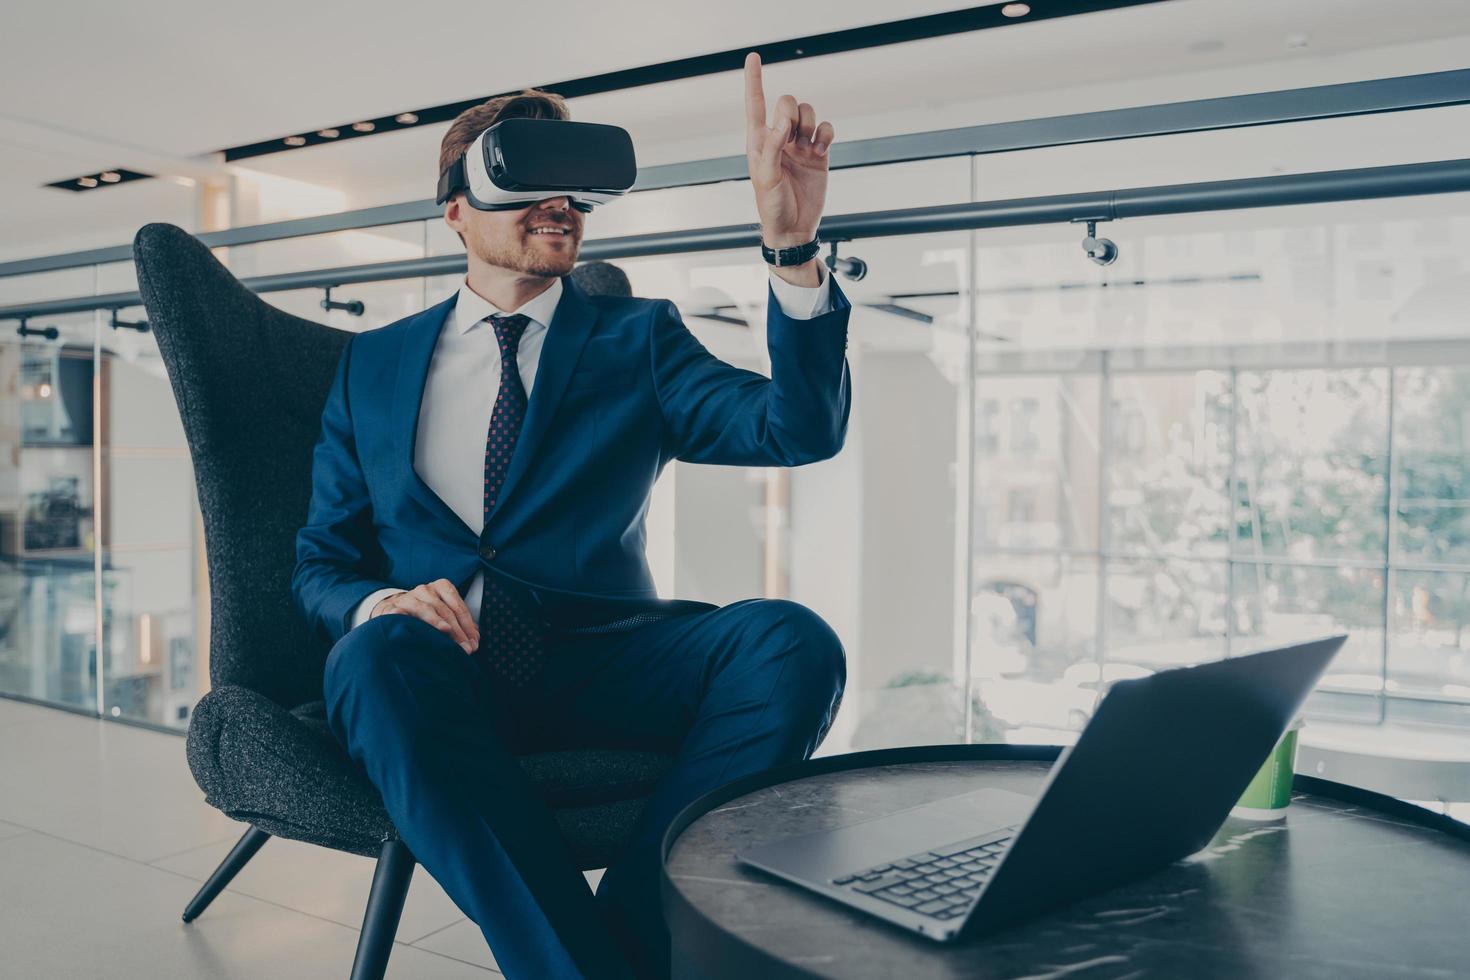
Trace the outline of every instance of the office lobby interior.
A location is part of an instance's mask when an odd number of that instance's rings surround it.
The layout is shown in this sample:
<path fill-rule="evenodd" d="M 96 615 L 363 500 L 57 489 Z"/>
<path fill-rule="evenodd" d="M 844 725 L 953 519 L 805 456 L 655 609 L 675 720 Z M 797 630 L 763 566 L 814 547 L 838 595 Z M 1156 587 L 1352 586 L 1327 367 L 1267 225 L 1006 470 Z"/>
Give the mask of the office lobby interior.
<path fill-rule="evenodd" d="M 636 154 L 636 181 L 590 211 L 530 392 L 528 426 L 546 423 L 562 311 L 582 296 L 605 324 L 674 316 L 711 357 L 741 370 L 743 390 L 818 391 L 821 331 L 841 330 L 842 430 L 833 451 L 699 461 L 667 448 L 615 545 L 646 562 L 647 584 L 615 579 L 596 528 L 623 475 L 585 480 L 565 533 L 504 523 L 567 545 L 561 587 L 600 596 L 805 610 L 841 643 L 843 688 L 820 732 L 779 774 L 741 771 L 734 753 L 670 824 L 639 822 L 679 755 L 580 743 L 521 760 L 590 892 L 638 832 L 658 861 L 646 912 L 666 925 L 658 974 L 676 977 L 1440 977 L 1470 974 L 1470 943 L 1445 924 L 1470 912 L 1454 876 L 1470 870 L 1470 5 L 1460 0 L 1033 0 L 1029 3 L 568 2 L 543 8 L 424 3 L 20 3 L 5 10 L 0 75 L 0 978 L 534 977 L 509 928 L 478 921 L 461 879 L 438 880 L 349 746 L 323 665 L 343 633 L 388 625 L 299 589 L 307 520 L 332 529 L 328 443 L 353 354 L 357 401 L 423 391 L 427 359 L 380 357 L 376 341 L 467 290 L 467 248 L 436 198 L 443 139 L 467 108 L 529 88 L 560 94 L 573 121 L 621 128 Z M 1122 865 L 993 933 L 985 923 L 986 882 L 900 882 L 888 918 L 745 862 L 758 845 L 875 820 L 989 786 L 1060 800 L 1063 764 L 1096 794 L 1054 826 L 1014 825 L 1079 840 L 1113 812 L 1205 827 L 1197 839 L 1118 846 Z M 521 574 L 560 557 L 517 550 L 512 534 L 437 566 L 454 528 L 403 425 L 392 457 L 359 432 L 362 468 L 392 470 L 360 491 L 371 578 L 404 592 L 431 575 Z M 821 307 L 766 257 L 750 147 L 749 52 L 758 52 L 768 112 L 788 93 L 833 129 L 814 231 Z M 558 473 L 550 457 L 673 442 L 675 385 L 659 372 L 656 332 L 643 351 L 599 365 L 584 353 L 562 404 L 589 443 L 542 446 L 507 505 Z M 1343 636 L 1301 691 L 1228 664 Z M 964 932 L 947 941 L 902 917 L 957 890 Z M 1192 677 L 1241 712 L 1148 709 Z M 1017 846 L 1012 881 L 1033 898 L 1064 870 Z M 874 849 L 854 874 L 888 887 L 903 855 Z M 634 390 L 646 394 L 655 435 L 622 424 Z M 403 531 L 399 522 L 439 506 L 442 524 Z M 564 193 L 494 189 L 525 207 Z M 1148 785 L 1147 806 L 1097 787 Z M 1249 800 L 1269 776 L 1285 796 Z M 789 427 L 761 424 L 762 448 Z"/>

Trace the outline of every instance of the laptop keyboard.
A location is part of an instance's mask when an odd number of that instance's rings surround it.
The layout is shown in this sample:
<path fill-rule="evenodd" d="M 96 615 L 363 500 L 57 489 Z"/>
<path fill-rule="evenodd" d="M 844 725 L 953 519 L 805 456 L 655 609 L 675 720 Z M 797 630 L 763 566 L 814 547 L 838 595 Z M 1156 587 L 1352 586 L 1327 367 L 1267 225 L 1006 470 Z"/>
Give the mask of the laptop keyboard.
<path fill-rule="evenodd" d="M 924 914 L 945 920 L 964 914 L 977 896 L 1012 838 L 1015 827 L 1008 827 L 1006 836 L 995 838 L 995 832 L 915 854 L 909 857 L 832 879 L 831 883 Z"/>

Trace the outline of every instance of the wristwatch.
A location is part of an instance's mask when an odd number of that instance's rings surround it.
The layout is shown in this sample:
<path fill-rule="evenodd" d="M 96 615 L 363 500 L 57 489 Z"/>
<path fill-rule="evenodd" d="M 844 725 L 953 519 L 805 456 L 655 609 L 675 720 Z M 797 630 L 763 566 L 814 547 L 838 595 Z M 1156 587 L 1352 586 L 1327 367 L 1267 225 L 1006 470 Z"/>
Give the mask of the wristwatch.
<path fill-rule="evenodd" d="M 766 262 L 771 265 L 781 267 L 802 265 L 812 259 L 818 252 L 820 248 L 820 241 L 814 238 L 812 241 L 803 245 L 774 249 L 761 242 L 761 252 Z"/>

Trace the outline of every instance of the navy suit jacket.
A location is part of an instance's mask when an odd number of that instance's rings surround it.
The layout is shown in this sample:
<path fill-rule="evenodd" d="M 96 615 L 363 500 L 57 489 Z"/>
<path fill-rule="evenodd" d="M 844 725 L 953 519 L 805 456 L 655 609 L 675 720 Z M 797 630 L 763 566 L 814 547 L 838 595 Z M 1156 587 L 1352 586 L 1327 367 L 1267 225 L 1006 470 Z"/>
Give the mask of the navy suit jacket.
<path fill-rule="evenodd" d="M 349 630 L 353 609 L 371 592 L 449 578 L 464 595 L 477 570 L 500 576 L 536 605 L 551 626 L 582 627 L 658 607 L 716 608 L 707 603 L 659 599 L 645 558 L 645 523 L 652 486 L 668 461 L 761 466 L 795 466 L 833 456 L 844 443 L 851 398 L 846 343 L 850 304 L 833 279 L 830 312 L 805 320 L 786 317 L 768 284 L 768 338 L 772 378 L 719 361 L 688 331 L 670 300 L 587 295 L 568 275 L 546 335 L 524 423 L 495 507 L 479 536 L 430 488 L 413 468 L 420 404 L 433 351 L 458 295 L 398 322 L 349 337 L 329 392 L 313 457 L 313 485 L 306 523 L 298 532 L 291 592 L 312 631 L 333 643 Z"/>

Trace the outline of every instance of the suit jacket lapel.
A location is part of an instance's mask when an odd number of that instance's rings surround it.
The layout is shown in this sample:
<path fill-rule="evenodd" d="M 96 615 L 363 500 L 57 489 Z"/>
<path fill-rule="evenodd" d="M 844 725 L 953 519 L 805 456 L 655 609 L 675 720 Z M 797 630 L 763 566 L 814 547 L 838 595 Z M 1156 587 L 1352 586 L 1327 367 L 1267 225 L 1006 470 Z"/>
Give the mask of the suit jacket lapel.
<path fill-rule="evenodd" d="M 423 394 L 432 357 L 439 336 L 457 300 L 457 290 L 449 298 L 417 315 L 408 325 L 399 362 L 394 391 L 391 416 L 396 457 L 400 468 L 405 474 L 409 493 L 432 512 L 459 528 L 473 540 L 478 537 L 456 512 L 426 484 L 414 468 L 415 444 Z"/>
<path fill-rule="evenodd" d="M 569 276 L 562 276 L 563 291 L 545 337 L 524 422 L 506 476 L 490 518 L 503 509 L 505 501 L 514 491 L 545 435 L 586 341 L 597 319 L 597 308 Z"/>

